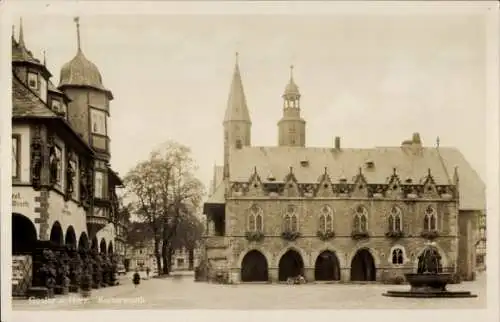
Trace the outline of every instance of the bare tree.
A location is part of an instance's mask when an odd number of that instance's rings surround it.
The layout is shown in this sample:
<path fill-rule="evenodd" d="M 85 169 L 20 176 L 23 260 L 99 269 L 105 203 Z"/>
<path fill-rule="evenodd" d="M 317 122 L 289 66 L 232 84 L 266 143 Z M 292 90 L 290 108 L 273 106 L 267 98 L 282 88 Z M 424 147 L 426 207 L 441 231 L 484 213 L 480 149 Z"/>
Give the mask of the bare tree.
<path fill-rule="evenodd" d="M 189 148 L 175 142 L 170 141 L 165 143 L 162 147 L 154 152 L 154 157 L 157 162 L 161 164 L 161 172 L 166 180 L 163 181 L 160 194 L 163 205 L 162 224 L 162 248 L 163 274 L 169 274 L 172 263 L 171 259 L 174 251 L 173 242 L 176 236 L 179 224 L 181 223 L 183 218 L 200 210 L 201 202 L 203 196 L 204 190 L 202 183 L 195 177 L 194 173 L 197 169 Z"/>
<path fill-rule="evenodd" d="M 172 242 L 176 235 L 178 226 L 182 218 L 190 213 L 199 212 L 204 191 L 202 183 L 195 177 L 196 165 L 191 156 L 190 148 L 169 140 L 159 148 L 152 152 L 149 160 L 139 164 L 126 176 L 125 181 L 128 190 L 136 196 L 135 209 L 139 217 L 150 225 L 154 232 L 155 244 L 155 254 L 158 265 L 158 271 L 168 275 L 170 270 L 173 251 Z"/>
<path fill-rule="evenodd" d="M 157 263 L 158 272 L 162 271 L 160 252 L 161 234 L 162 204 L 157 196 L 157 192 L 162 184 L 163 178 L 156 172 L 158 165 L 154 162 L 148 160 L 140 163 L 127 174 L 124 180 L 129 197 L 133 200 L 130 205 L 141 221 L 147 223 L 151 228 L 153 232 L 154 244 L 154 250 Z"/>

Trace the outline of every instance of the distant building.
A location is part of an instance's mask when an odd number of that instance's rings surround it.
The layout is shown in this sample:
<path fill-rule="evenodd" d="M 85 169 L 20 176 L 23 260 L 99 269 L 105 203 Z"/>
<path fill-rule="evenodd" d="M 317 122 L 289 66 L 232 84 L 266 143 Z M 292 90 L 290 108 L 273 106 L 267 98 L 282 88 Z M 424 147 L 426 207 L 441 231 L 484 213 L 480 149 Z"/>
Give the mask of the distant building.
<path fill-rule="evenodd" d="M 157 271 L 157 263 L 156 258 L 154 252 L 154 241 L 151 239 L 138 243 L 132 246 L 132 245 L 128 246 L 127 255 L 128 263 L 128 270 L 133 271 L 135 270 L 144 271 L 149 267 L 150 271 L 153 272 Z"/>
<path fill-rule="evenodd" d="M 282 116 L 277 125 L 278 146 L 251 146 L 251 121 L 238 64 L 236 62 L 223 124 L 224 142 L 224 162 L 222 166 L 215 166 L 210 197 L 203 207 L 207 218 L 207 235 L 204 242 L 210 278 L 225 276 L 228 280 L 236 283 L 248 281 L 284 281 L 290 277 L 302 275 L 308 280 L 381 281 L 416 270 L 420 254 L 427 242 L 432 240 L 440 251 L 442 270 L 459 273 L 466 279 L 472 279 L 475 271 L 478 218 L 485 215 L 485 185 L 457 148 L 424 145 L 418 132 L 399 146 L 358 149 L 342 147 L 340 138 L 336 137 L 334 145 L 322 148 L 306 146 L 306 122 L 301 115 L 301 94 L 292 74 L 283 94 Z M 329 129 L 322 129 L 327 136 Z"/>

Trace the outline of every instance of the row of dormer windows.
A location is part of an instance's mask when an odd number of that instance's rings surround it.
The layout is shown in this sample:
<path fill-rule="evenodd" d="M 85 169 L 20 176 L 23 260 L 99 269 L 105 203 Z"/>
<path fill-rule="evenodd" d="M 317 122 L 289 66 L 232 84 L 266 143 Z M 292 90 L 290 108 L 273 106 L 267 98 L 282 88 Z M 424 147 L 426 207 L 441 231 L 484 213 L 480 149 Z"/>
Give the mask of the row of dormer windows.
<path fill-rule="evenodd" d="M 353 216 L 353 231 L 364 233 L 368 231 L 368 213 L 365 207 L 359 206 L 356 210 Z M 263 212 L 260 207 L 253 205 L 250 210 L 248 217 L 248 231 L 263 231 Z M 293 206 L 289 206 L 283 217 L 283 231 L 299 232 L 299 227 L 298 214 Z M 333 212 L 329 206 L 325 205 L 322 208 L 318 217 L 319 221 L 319 231 L 324 232 L 328 232 L 333 231 L 333 220 L 334 222 Z M 403 232 L 402 217 L 402 213 L 400 208 L 393 206 L 387 219 L 388 228 L 387 229 L 388 232 Z M 437 215 L 435 210 L 432 206 L 426 207 L 423 223 L 424 231 L 437 231 Z"/>

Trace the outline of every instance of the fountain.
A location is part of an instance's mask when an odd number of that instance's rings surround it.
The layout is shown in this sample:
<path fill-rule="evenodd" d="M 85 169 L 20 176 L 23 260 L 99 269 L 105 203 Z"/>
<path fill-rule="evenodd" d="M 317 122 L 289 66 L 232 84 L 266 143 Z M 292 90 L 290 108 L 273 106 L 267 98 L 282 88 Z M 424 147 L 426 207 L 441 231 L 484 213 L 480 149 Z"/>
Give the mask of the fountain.
<path fill-rule="evenodd" d="M 418 264 L 417 273 L 409 273 L 404 275 L 407 281 L 411 286 L 410 291 L 388 291 L 381 295 L 389 297 L 431 298 L 461 298 L 476 297 L 478 296 L 466 291 L 450 291 L 446 290 L 446 285 L 452 282 L 452 273 L 441 273 L 441 257 L 434 243 L 428 243 L 418 259 Z"/>

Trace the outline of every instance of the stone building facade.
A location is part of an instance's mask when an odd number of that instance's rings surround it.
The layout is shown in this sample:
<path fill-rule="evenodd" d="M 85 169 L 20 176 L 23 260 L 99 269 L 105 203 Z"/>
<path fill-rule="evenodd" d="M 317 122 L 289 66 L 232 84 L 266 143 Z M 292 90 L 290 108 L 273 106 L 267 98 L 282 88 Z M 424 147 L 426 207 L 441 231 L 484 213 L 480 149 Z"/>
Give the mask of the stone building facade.
<path fill-rule="evenodd" d="M 34 294 L 36 296 L 78 289 L 80 275 L 93 273 L 95 288 L 112 281 L 111 268 L 114 257 L 115 228 L 111 218 L 117 208 L 115 188 L 121 185 L 121 180 L 109 165 L 109 147 L 101 148 L 89 133 L 93 132 L 92 117 L 85 123 L 77 116 L 100 103 L 87 101 L 81 105 L 77 103 L 93 96 L 109 99 L 112 95 L 102 85 L 98 68 L 87 60 L 78 45 L 77 56 L 61 69 L 60 85 L 56 87 L 50 79 L 52 75 L 45 63 L 35 58 L 25 43 L 23 27 L 21 22 L 18 40 L 12 35 L 12 223 L 14 268 L 13 275 L 13 294 L 23 296 L 33 287 L 45 289 L 48 293 Z M 56 270 L 56 276 L 49 276 L 43 272 L 52 265 Z M 43 253 L 49 250 L 55 256 L 52 260 Z M 70 288 L 65 281 L 65 277 L 70 278 Z M 100 120 L 101 125 L 107 123 L 105 118 Z M 108 108 L 108 100 L 102 105 Z M 97 266 L 92 273 L 91 265 Z"/>
<path fill-rule="evenodd" d="M 306 122 L 301 116 L 301 94 L 292 75 L 283 95 L 283 117 L 278 123 L 278 147 L 251 147 L 251 122 L 242 83 L 240 69 L 236 62 L 224 123 L 224 163 L 222 167 L 215 166 L 210 195 L 203 208 L 207 218 L 207 232 L 204 242 L 204 253 L 209 279 L 224 279 L 233 283 L 256 281 L 284 281 L 302 274 L 308 281 L 380 281 L 395 278 L 416 269 L 420 252 L 426 243 L 433 242 L 440 252 L 443 271 L 454 272 L 469 280 L 474 277 L 477 234 L 477 220 L 485 211 L 484 183 L 457 149 L 448 147 L 424 147 L 418 132 L 399 146 L 367 149 L 342 148 L 338 136 L 333 147 L 318 148 L 306 146 Z"/>

